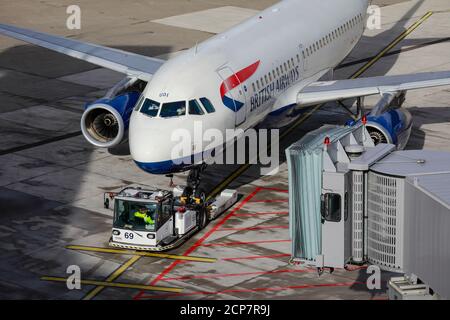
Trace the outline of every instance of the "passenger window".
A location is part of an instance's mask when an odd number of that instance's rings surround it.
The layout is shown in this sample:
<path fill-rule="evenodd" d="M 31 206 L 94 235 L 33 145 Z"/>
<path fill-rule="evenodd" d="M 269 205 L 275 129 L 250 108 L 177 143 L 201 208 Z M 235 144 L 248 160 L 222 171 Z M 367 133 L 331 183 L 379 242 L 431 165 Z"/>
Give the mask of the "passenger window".
<path fill-rule="evenodd" d="M 157 102 L 150 99 L 146 99 L 143 104 L 141 109 L 141 113 L 145 114 L 152 117 L 156 117 L 158 113 L 160 107 L 160 103 Z"/>
<path fill-rule="evenodd" d="M 276 79 L 276 74 L 274 69 L 272 72 L 274 80 Z"/>
<path fill-rule="evenodd" d="M 255 83 L 252 83 L 252 87 L 254 92 L 256 92 Z"/>
<path fill-rule="evenodd" d="M 258 79 L 257 82 L 256 80 L 258 90 L 260 90 L 260 84 Z"/>
<path fill-rule="evenodd" d="M 209 99 L 205 98 L 200 98 L 200 100 L 204 107 L 208 113 L 212 113 L 215 112 L 215 108 L 214 107 L 210 101 Z"/>
<path fill-rule="evenodd" d="M 203 115 L 204 113 L 197 100 L 190 100 L 189 103 L 189 114 L 192 115 Z"/>
<path fill-rule="evenodd" d="M 186 115 L 186 101 L 177 101 L 179 102 L 164 103 L 161 108 L 160 117 L 164 118 L 177 117 L 183 116 Z"/>

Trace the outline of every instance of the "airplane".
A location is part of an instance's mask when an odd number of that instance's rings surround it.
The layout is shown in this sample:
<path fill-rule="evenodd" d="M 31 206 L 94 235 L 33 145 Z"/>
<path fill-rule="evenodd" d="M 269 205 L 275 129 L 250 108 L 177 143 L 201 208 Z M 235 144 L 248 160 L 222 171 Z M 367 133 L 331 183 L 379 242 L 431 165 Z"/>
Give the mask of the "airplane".
<path fill-rule="evenodd" d="M 276 127 L 285 126 L 313 105 L 379 94 L 380 100 L 368 115 L 366 124 L 375 143 L 386 142 L 395 144 L 402 149 L 408 140 L 412 125 L 411 114 L 401 106 L 407 90 L 450 85 L 450 71 L 431 72 L 393 76 L 384 76 L 345 80 L 319 81 L 343 61 L 360 40 L 366 27 L 367 11 L 371 0 L 284 0 L 270 7 L 251 18 L 183 52 L 167 61 L 8 25 L 0 24 L 1 34 L 68 55 L 124 74 L 125 78 L 107 92 L 106 96 L 88 105 L 81 118 L 81 128 L 86 140 L 97 147 L 110 148 L 122 143 L 127 133 L 131 156 L 139 168 L 151 174 L 169 174 L 190 170 L 194 173 L 190 181 L 197 181 L 205 163 L 195 163 L 172 158 L 171 152 L 176 142 L 170 140 L 172 131 L 180 127 L 193 132 L 195 122 L 201 121 L 204 130 L 214 128 L 224 132 L 228 129 L 250 129 L 264 122 Z M 203 149 L 203 141 L 193 141 L 191 159 L 197 149 L 204 155 L 212 154 Z"/>

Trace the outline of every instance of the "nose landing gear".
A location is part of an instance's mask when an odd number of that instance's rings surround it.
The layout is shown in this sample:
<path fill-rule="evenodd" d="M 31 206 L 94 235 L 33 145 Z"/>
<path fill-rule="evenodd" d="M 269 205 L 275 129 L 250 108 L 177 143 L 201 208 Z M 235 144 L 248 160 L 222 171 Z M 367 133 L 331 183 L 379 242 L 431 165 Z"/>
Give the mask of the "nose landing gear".
<path fill-rule="evenodd" d="M 206 170 L 207 166 L 206 164 L 203 164 L 196 166 L 190 170 L 187 180 L 187 187 L 191 189 L 193 191 L 194 197 L 200 199 L 203 203 L 206 199 L 206 195 L 205 192 L 201 189 L 199 187 L 201 180 L 201 174 Z"/>

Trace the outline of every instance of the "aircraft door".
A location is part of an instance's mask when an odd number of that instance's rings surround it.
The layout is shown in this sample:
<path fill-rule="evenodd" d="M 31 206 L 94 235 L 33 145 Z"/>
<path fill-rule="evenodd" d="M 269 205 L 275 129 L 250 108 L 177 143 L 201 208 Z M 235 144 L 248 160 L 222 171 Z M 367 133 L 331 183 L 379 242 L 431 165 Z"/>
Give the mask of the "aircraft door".
<path fill-rule="evenodd" d="M 306 71 L 308 68 L 308 56 L 306 50 L 306 49 L 301 43 L 299 46 L 299 55 L 302 62 L 301 64 L 303 65 L 303 71 Z"/>
<path fill-rule="evenodd" d="M 220 90 L 221 97 L 224 104 L 235 112 L 235 125 L 237 126 L 241 124 L 246 121 L 247 114 L 247 110 L 246 99 L 244 89 L 237 75 L 233 72 L 231 68 L 226 66 L 217 70 L 218 75 L 223 80 Z"/>

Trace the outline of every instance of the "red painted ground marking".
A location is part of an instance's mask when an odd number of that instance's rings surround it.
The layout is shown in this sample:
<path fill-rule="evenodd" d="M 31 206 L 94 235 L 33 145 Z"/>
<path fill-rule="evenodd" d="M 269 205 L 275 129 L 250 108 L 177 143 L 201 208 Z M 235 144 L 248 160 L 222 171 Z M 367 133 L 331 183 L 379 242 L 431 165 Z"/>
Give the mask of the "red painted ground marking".
<path fill-rule="evenodd" d="M 261 190 L 276 191 L 284 193 L 288 193 L 288 191 L 289 190 L 285 189 L 270 187 L 260 187 L 260 191 Z"/>
<path fill-rule="evenodd" d="M 263 200 L 254 200 L 247 202 L 250 203 L 287 203 L 288 201 L 288 199 L 275 199 L 269 200 L 271 199 L 267 199 Z"/>
<path fill-rule="evenodd" d="M 278 212 L 263 212 L 247 213 L 249 214 L 244 213 L 240 214 L 234 214 L 234 216 L 239 217 L 248 217 L 262 215 L 287 215 L 290 213 L 287 211 L 282 211 Z"/>
<path fill-rule="evenodd" d="M 294 273 L 298 273 L 317 272 L 316 270 L 304 269 L 285 269 L 283 270 L 264 271 L 258 272 L 233 273 L 227 274 L 215 274 L 211 275 L 189 276 L 183 276 L 179 277 L 165 278 L 161 279 L 161 281 L 173 281 L 184 280 L 199 279 L 218 278 L 233 277 L 237 277 L 253 275 L 268 275 L 273 274 Z"/>
<path fill-rule="evenodd" d="M 223 258 L 220 260 L 226 261 L 245 260 L 262 259 L 266 259 L 284 257 L 289 257 L 292 255 L 290 254 L 274 254 L 272 255 L 265 255 L 253 256 L 235 257 L 227 258 Z"/>
<path fill-rule="evenodd" d="M 364 269 L 367 269 L 367 266 L 347 266 L 347 268 L 342 268 L 342 270 L 351 271 L 349 272 L 362 270 Z"/>
<path fill-rule="evenodd" d="M 200 246 L 201 246 L 204 241 L 219 228 L 230 218 L 239 210 L 244 206 L 246 202 L 250 201 L 262 188 L 257 187 L 254 191 L 241 201 L 241 203 L 225 216 L 210 230 L 201 238 L 190 247 L 183 255 L 186 256 L 193 252 Z M 154 285 L 158 282 L 163 278 L 180 263 L 180 260 L 175 260 L 166 268 L 152 281 L 151 281 L 150 285 Z M 140 291 L 133 299 L 138 300 L 145 294 L 144 291 Z"/>
<path fill-rule="evenodd" d="M 288 290 L 309 289 L 329 287 L 348 287 L 357 284 L 365 284 L 361 282 L 345 282 L 343 283 L 335 283 L 313 284 L 309 284 L 293 286 L 275 287 L 262 288 L 246 289 L 229 289 L 221 291 L 202 291 L 186 293 L 165 294 L 157 295 L 144 295 L 140 298 L 148 299 L 157 298 L 179 297 L 181 296 L 204 295 L 216 295 L 234 293 L 253 293 L 258 292 L 279 291 Z"/>
<path fill-rule="evenodd" d="M 277 229 L 287 229 L 290 227 L 286 226 L 255 226 L 255 227 L 237 228 L 221 228 L 217 230 L 218 232 L 221 231 L 244 231 L 248 230 L 250 231 L 254 230 L 258 230 Z"/>
<path fill-rule="evenodd" d="M 235 242 L 219 243 L 201 244 L 201 246 L 206 247 L 225 246 L 230 246 L 249 245 L 257 244 L 270 243 L 274 243 L 291 242 L 291 240 L 260 240 L 262 241 L 243 242 Z"/>

